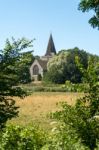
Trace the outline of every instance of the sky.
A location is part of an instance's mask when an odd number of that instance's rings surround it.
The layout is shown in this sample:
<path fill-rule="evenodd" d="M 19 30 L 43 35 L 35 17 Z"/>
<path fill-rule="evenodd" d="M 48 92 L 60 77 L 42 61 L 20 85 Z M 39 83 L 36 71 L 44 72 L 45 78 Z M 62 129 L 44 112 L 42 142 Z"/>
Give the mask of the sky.
<path fill-rule="evenodd" d="M 17 40 L 19 38 L 25 37 L 30 40 L 35 38 L 36 39 L 33 43 L 33 50 L 34 50 L 33 54 L 35 55 L 39 55 L 41 56 L 45 54 L 50 34 L 51 32 L 53 36 L 53 38 L 57 52 L 63 49 L 68 49 L 72 48 L 77 47 L 86 51 L 90 53 L 99 55 L 99 31 L 96 29 L 94 29 L 89 25 L 88 20 L 93 14 L 93 12 L 86 13 L 82 13 L 82 12 L 78 10 L 78 5 L 80 1 L 81 0 L 0 0 L 0 50 L 4 47 L 6 39 L 9 38 L 13 37 Z"/>

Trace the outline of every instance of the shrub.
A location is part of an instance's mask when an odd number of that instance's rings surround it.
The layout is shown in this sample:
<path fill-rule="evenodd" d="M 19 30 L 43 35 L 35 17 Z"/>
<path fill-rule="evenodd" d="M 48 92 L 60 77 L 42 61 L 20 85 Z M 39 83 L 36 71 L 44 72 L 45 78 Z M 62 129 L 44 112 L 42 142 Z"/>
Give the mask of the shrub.
<path fill-rule="evenodd" d="M 9 127 L 8 125 L 2 134 L 2 136 L 0 142 L 0 149 L 3 150 L 13 150 L 11 149 L 18 150 L 26 150 L 24 149 L 33 150 L 37 150 L 41 149 L 46 142 L 46 137 L 44 132 L 39 128 L 35 126 L 25 127 L 16 126 L 12 126 L 10 125 Z"/>
<path fill-rule="evenodd" d="M 70 82 L 68 79 L 65 83 L 65 87 L 67 92 L 88 92 L 89 86 L 88 84 L 84 83 L 75 84 Z"/>
<path fill-rule="evenodd" d="M 62 109 L 56 112 L 52 115 L 62 123 L 62 121 L 66 128 L 68 127 L 68 130 L 64 130 L 63 134 L 62 132 L 63 136 L 65 132 L 66 135 L 69 130 L 72 133 L 70 134 L 76 135 L 78 140 L 80 140 L 82 144 L 85 148 L 86 150 L 86 147 L 91 150 L 94 150 L 99 149 L 99 79 L 96 72 L 96 67 L 99 68 L 99 63 L 95 63 L 94 59 L 91 58 L 89 62 L 89 64 L 87 70 L 83 69 L 81 65 L 82 64 L 78 64 L 82 70 L 84 74 L 85 80 L 89 87 L 88 88 L 88 93 L 83 96 L 82 98 L 77 99 L 76 104 L 73 106 L 66 104 L 68 103 L 63 102 L 62 105 Z M 75 137 L 74 138 L 75 140 Z"/>

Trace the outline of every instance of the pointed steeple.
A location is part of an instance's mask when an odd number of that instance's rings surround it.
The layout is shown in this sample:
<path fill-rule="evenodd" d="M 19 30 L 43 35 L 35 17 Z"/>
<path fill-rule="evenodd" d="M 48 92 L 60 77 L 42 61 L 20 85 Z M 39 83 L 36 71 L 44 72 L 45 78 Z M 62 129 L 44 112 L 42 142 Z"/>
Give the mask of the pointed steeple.
<path fill-rule="evenodd" d="M 52 34 L 51 33 L 49 39 L 46 52 L 45 56 L 52 56 L 56 54 L 56 50 L 55 47 L 53 40 Z"/>

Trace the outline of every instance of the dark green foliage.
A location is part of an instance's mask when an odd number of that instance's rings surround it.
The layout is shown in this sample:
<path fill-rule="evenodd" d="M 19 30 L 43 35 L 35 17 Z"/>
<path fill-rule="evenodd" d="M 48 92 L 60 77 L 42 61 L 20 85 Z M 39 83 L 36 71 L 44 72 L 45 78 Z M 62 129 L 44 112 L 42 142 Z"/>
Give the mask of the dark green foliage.
<path fill-rule="evenodd" d="M 91 10 L 95 11 L 94 12 L 93 18 L 92 16 L 89 21 L 89 22 L 93 28 L 96 28 L 96 26 L 99 30 L 99 0 L 81 0 L 80 4 L 79 5 L 79 10 L 81 10 L 83 12 L 87 12 Z"/>
<path fill-rule="evenodd" d="M 55 66 L 52 66 L 44 76 L 43 80 L 45 80 L 43 81 L 50 83 L 48 82 L 52 83 L 61 84 L 59 83 L 64 83 L 65 79 L 64 78 L 63 73 L 60 69 L 60 66 L 58 67 L 54 65 Z"/>
<path fill-rule="evenodd" d="M 6 123 L 8 119 L 10 119 L 18 115 L 18 110 L 17 109 L 19 108 L 15 106 L 15 101 L 13 99 L 9 98 L 5 98 L 4 96 L 0 96 L 0 129 L 1 129 L 5 127 L 5 123 Z"/>
<path fill-rule="evenodd" d="M 12 97 L 14 96 L 18 96 L 22 98 L 28 94 L 17 85 L 20 83 L 20 78 L 19 74 L 21 73 L 22 69 L 20 66 L 23 60 L 23 55 L 22 50 L 31 46 L 32 41 L 29 41 L 24 38 L 20 39 L 16 41 L 12 37 L 12 44 L 8 39 L 6 42 L 5 48 L 4 49 L 0 51 L 0 129 L 2 129 L 5 125 L 6 121 L 14 117 L 18 114 L 18 110 L 16 109 L 19 108 L 15 106 L 15 102 Z M 25 66 L 25 63 L 24 64 Z"/>
<path fill-rule="evenodd" d="M 76 66 L 75 57 L 78 56 L 80 60 L 80 61 L 83 65 L 84 68 L 87 68 L 88 64 L 88 55 L 85 51 L 81 50 L 77 49 L 79 48 L 73 48 L 75 49 L 66 50 L 70 53 L 69 54 L 67 57 L 67 61 L 64 72 L 65 78 L 66 80 L 64 81 L 69 80 L 73 83 L 80 83 L 82 80 L 83 75 L 81 71 L 79 69 L 77 65 Z"/>
<path fill-rule="evenodd" d="M 62 121 L 67 127 L 67 124 L 69 128 L 73 133 L 75 130 L 75 134 L 76 134 L 78 139 L 80 139 L 82 144 L 89 148 L 90 150 L 94 150 L 98 145 L 99 139 L 99 73 L 97 76 L 97 71 L 99 68 L 99 62 L 96 62 L 94 58 L 91 58 L 91 60 L 89 60 L 89 62 L 87 70 L 83 68 L 82 69 L 82 65 L 78 65 L 82 71 L 84 75 L 85 79 L 85 81 L 89 84 L 88 93 L 84 95 L 85 96 L 79 99 L 78 99 L 75 105 L 76 106 L 71 106 L 65 103 L 62 103 L 62 110 L 55 113 L 55 118 L 56 118 Z"/>

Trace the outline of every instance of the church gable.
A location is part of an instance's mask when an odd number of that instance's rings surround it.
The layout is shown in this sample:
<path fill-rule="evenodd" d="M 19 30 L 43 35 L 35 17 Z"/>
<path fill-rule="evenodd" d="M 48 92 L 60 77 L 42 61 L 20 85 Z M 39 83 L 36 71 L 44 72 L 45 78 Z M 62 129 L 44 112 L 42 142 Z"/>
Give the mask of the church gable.
<path fill-rule="evenodd" d="M 30 69 L 31 80 L 34 76 L 34 79 L 37 75 L 41 74 L 42 77 L 43 75 L 43 69 L 38 60 L 36 58 L 35 60 L 31 66 Z"/>
<path fill-rule="evenodd" d="M 43 69 L 43 70 L 47 70 L 47 66 L 48 60 L 38 59 L 38 61 L 40 65 Z"/>

